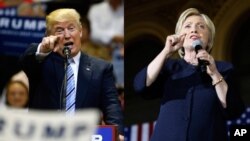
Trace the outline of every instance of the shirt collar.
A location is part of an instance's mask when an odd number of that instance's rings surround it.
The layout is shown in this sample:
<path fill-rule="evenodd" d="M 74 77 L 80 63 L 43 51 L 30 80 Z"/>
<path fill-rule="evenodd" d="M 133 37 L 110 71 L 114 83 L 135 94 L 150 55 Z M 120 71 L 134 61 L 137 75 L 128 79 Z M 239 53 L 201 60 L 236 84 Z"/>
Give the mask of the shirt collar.
<path fill-rule="evenodd" d="M 75 63 L 79 64 L 80 56 L 81 52 L 79 51 L 77 55 L 72 58 L 74 63 Z"/>

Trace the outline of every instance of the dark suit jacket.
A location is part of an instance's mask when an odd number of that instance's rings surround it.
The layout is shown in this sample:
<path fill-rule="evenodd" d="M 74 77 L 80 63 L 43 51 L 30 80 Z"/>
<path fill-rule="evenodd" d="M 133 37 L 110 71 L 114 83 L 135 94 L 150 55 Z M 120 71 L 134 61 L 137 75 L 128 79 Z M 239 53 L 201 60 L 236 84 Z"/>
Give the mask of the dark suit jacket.
<path fill-rule="evenodd" d="M 109 124 L 119 125 L 119 132 L 123 134 L 123 127 L 122 122 L 123 118 L 120 104 L 118 98 L 117 90 L 114 84 L 113 69 L 112 65 L 102 60 L 95 58 L 89 56 L 83 53 L 81 53 L 79 65 L 76 96 L 76 109 L 93 108 L 97 108 L 103 112 L 104 117 L 104 121 Z M 64 60 L 59 54 L 52 52 L 42 60 L 37 60 L 35 53 L 37 49 L 38 44 L 32 44 L 26 51 L 22 57 L 21 56 L 21 61 L 23 68 L 29 79 L 30 88 L 29 103 L 29 108 L 34 109 L 51 109 L 55 110 L 60 109 L 60 96 L 64 74 Z"/>
<path fill-rule="evenodd" d="M 135 79 L 134 84 L 135 90 L 145 95 L 149 98 L 150 95 L 155 96 L 157 95 L 162 97 L 162 99 L 160 111 L 151 141 L 227 141 L 227 135 L 226 120 L 232 118 L 239 116 L 244 110 L 244 106 L 239 96 L 239 93 L 236 93 L 233 77 L 233 68 L 230 63 L 222 62 L 216 62 L 217 69 L 223 76 L 228 85 L 227 98 L 226 97 L 227 104 L 227 108 L 223 108 L 219 100 L 211 79 L 206 73 L 204 74 L 199 71 L 198 67 L 192 66 L 182 59 L 180 60 L 175 60 L 169 59 L 164 65 L 160 74 L 155 81 L 150 87 L 146 87 L 147 68 L 145 68 L 138 73 Z"/>

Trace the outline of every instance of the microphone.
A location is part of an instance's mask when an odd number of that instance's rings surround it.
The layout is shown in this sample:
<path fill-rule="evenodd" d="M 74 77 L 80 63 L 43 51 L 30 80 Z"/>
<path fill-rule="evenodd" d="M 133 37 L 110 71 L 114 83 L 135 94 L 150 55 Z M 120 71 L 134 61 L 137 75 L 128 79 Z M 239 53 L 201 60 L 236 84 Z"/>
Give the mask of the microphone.
<path fill-rule="evenodd" d="M 192 44 L 192 47 L 195 49 L 196 55 L 201 48 L 202 50 L 202 46 L 203 44 L 201 40 L 197 39 L 198 40 L 194 40 Z"/>
<path fill-rule="evenodd" d="M 69 46 L 74 44 L 72 43 L 74 42 L 68 42 L 64 44 L 63 53 L 66 57 L 64 61 L 64 79 L 63 79 L 61 88 L 60 93 L 60 108 L 63 112 L 65 110 L 66 104 L 66 93 L 67 87 L 66 89 L 67 85 L 67 66 L 69 65 L 68 60 L 71 54 L 71 51 Z"/>
<path fill-rule="evenodd" d="M 194 40 L 192 44 L 192 47 L 195 49 L 196 55 L 201 48 L 202 50 L 202 46 L 203 44 L 201 40 L 197 39 L 198 40 Z M 209 62 L 205 60 L 202 60 L 198 58 L 198 65 L 200 68 L 201 72 L 206 72 L 206 66 L 209 65 Z"/>
<path fill-rule="evenodd" d="M 71 53 L 71 51 L 69 45 L 73 45 L 72 44 L 71 42 L 67 43 L 64 44 L 63 53 L 66 57 L 66 59 L 68 59 Z"/>

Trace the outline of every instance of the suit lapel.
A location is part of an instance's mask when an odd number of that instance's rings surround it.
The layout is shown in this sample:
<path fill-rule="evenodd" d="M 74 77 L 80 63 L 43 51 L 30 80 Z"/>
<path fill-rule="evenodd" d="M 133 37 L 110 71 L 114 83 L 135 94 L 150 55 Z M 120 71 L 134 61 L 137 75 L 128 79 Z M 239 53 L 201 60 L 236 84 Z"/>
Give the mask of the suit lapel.
<path fill-rule="evenodd" d="M 62 90 L 61 91 L 62 87 L 62 83 L 64 78 L 64 72 L 65 74 L 64 69 L 64 59 L 58 55 L 56 54 L 54 55 L 53 56 L 53 66 L 55 71 L 57 87 L 57 93 L 59 93 L 60 94 Z"/>
<path fill-rule="evenodd" d="M 90 60 L 88 56 L 83 53 L 81 53 L 81 55 L 79 65 L 77 83 L 79 84 L 77 84 L 76 101 L 76 108 L 80 108 L 82 104 L 86 98 L 89 85 L 92 73 L 92 68 Z"/>

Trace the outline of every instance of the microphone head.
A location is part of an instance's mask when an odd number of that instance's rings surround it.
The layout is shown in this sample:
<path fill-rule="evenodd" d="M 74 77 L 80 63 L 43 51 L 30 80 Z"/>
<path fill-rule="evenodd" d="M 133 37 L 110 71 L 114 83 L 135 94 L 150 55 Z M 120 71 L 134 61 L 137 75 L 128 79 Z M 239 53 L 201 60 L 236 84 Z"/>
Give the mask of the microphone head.
<path fill-rule="evenodd" d="M 64 44 L 63 53 L 68 59 L 69 55 L 70 57 L 71 51 L 69 46 L 74 44 L 71 42 L 69 42 Z"/>
<path fill-rule="evenodd" d="M 192 44 L 192 47 L 197 51 L 201 49 L 202 49 L 202 45 L 203 45 L 202 41 L 199 39 L 195 40 L 194 40 Z"/>
<path fill-rule="evenodd" d="M 66 57 L 66 58 L 70 58 L 69 57 L 71 53 L 70 47 L 69 46 L 74 44 L 71 42 L 69 42 L 64 44 L 63 53 Z"/>
<path fill-rule="evenodd" d="M 66 45 L 63 49 L 63 53 L 65 56 L 69 56 L 71 53 L 71 51 L 69 47 L 67 46 Z"/>

